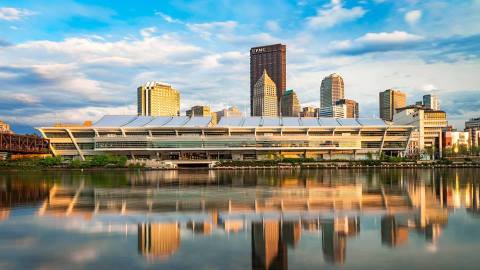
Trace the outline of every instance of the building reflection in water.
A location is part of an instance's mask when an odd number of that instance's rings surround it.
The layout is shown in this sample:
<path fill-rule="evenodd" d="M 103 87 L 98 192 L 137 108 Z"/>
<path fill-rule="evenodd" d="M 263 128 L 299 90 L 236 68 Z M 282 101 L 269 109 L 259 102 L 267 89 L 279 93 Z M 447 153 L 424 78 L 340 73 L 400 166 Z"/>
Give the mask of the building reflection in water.
<path fill-rule="evenodd" d="M 250 172 L 228 172 L 208 171 L 199 173 L 187 172 L 142 172 L 130 175 L 129 180 L 124 186 L 98 186 L 84 174 L 75 181 L 63 178 L 55 184 L 46 184 L 39 181 L 25 181 L 0 178 L 0 220 L 7 220 L 18 205 L 36 205 L 38 216 L 93 219 L 110 216 L 153 215 L 158 221 L 138 224 L 138 252 L 149 259 L 168 258 L 181 248 L 181 228 L 195 235 L 209 236 L 244 232 L 251 237 L 251 266 L 255 269 L 286 269 L 288 265 L 288 250 L 301 247 L 301 239 L 306 233 L 319 232 L 324 262 L 341 265 L 347 261 L 347 242 L 360 234 L 360 219 L 370 213 L 382 213 L 379 228 L 381 245 L 396 248 L 406 246 L 412 233 L 422 236 L 429 243 L 440 244 L 442 232 L 447 225 L 449 211 L 464 207 L 472 216 L 480 216 L 480 185 L 474 172 L 459 174 L 457 170 L 443 172 L 436 170 L 351 171 L 319 170 L 302 173 Z M 175 215 L 181 217 L 174 222 L 163 219 L 166 213 Z M 284 218 L 285 213 L 294 214 L 295 218 Z"/>
<path fill-rule="evenodd" d="M 139 252 L 150 260 L 157 259 L 166 259 L 175 253 L 180 247 L 180 231 L 179 224 L 175 222 L 176 223 L 154 223 L 138 224 L 138 248 Z"/>

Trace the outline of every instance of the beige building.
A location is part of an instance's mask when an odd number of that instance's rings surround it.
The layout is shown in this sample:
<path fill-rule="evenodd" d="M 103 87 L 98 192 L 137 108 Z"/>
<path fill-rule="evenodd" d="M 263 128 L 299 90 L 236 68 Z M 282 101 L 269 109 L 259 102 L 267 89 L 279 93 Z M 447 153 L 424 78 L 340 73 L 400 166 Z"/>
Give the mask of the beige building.
<path fill-rule="evenodd" d="M 0 121 L 0 133 L 12 133 L 11 128 L 10 130 L 10 126 L 1 120 Z"/>
<path fill-rule="evenodd" d="M 320 94 L 320 108 L 327 107 L 335 105 L 336 101 L 344 98 L 344 83 L 343 79 L 339 74 L 333 73 L 323 79 L 321 83 Z"/>
<path fill-rule="evenodd" d="M 380 114 L 380 118 L 387 121 L 392 121 L 394 115 L 396 111 L 396 109 L 406 107 L 406 94 L 398 90 L 389 89 L 379 93 L 379 102 Z"/>
<path fill-rule="evenodd" d="M 171 85 L 166 84 L 158 82 L 148 82 L 137 89 L 138 111 L 138 116 L 180 116 L 180 95 L 179 91 L 171 87 Z"/>
<path fill-rule="evenodd" d="M 213 117 L 215 117 L 217 123 L 223 117 L 243 117 L 243 113 L 235 106 L 232 106 L 227 109 L 223 109 L 219 111 L 215 112 Z"/>
<path fill-rule="evenodd" d="M 198 105 L 196 106 L 194 106 L 190 109 L 186 111 L 186 115 L 192 117 L 207 117 L 211 116 L 212 117 L 212 121 L 213 123 L 217 123 L 217 114 L 211 111 L 211 110 L 210 106 Z"/>
<path fill-rule="evenodd" d="M 307 106 L 309 107 L 304 107 L 300 113 L 300 117 L 317 117 L 318 115 L 317 116 L 318 111 L 317 108 L 316 108 L 312 106 Z"/>
<path fill-rule="evenodd" d="M 281 116 L 288 117 L 299 117 L 301 108 L 299 100 L 296 94 L 293 90 L 287 90 L 282 97 L 280 107 L 281 105 L 280 111 L 281 109 Z"/>
<path fill-rule="evenodd" d="M 418 142 L 417 142 L 420 154 L 430 155 L 433 153 L 437 156 L 441 156 L 442 150 L 442 130 L 448 126 L 445 112 L 441 111 L 425 109 L 425 108 L 421 106 L 412 105 L 410 106 L 398 109 L 396 114 L 392 117 L 395 124 L 402 125 L 414 126 L 418 133 Z"/>
<path fill-rule="evenodd" d="M 355 100 L 347 99 L 341 99 L 335 102 L 337 106 L 346 105 L 346 118 L 359 118 L 359 104 Z"/>
<path fill-rule="evenodd" d="M 253 116 L 278 116 L 277 95 L 276 86 L 265 70 L 259 80 L 255 83 L 254 87 L 253 96 Z"/>

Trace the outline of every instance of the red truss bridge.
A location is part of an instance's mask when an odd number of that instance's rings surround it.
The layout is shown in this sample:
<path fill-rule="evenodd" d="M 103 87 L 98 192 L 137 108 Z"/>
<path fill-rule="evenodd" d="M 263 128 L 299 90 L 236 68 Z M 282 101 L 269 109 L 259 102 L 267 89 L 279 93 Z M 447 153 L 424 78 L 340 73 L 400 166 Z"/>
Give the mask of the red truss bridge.
<path fill-rule="evenodd" d="M 49 141 L 50 140 L 34 136 L 26 135 L 21 135 L 5 133 L 0 133 L 0 152 L 8 152 L 14 154 L 45 154 L 49 153 Z"/>

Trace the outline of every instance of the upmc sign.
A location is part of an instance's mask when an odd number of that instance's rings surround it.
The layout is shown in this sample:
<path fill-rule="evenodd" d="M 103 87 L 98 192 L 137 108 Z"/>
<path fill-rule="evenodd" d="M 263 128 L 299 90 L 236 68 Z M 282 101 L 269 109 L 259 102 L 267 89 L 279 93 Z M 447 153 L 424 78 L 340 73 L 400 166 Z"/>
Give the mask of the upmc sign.
<path fill-rule="evenodd" d="M 259 48 L 254 48 L 252 49 L 252 53 L 262 53 L 267 52 L 267 48 L 266 47 L 263 47 Z"/>

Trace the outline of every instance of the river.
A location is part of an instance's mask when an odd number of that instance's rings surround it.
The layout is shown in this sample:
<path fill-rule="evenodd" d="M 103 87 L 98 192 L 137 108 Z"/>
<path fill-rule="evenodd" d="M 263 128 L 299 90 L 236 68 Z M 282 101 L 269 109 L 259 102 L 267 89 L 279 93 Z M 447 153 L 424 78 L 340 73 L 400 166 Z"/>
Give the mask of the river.
<path fill-rule="evenodd" d="M 325 169 L 321 170 L 237 170 L 124 171 L 118 170 L 84 171 L 0 171 L 0 269 L 245 269 L 478 269 L 480 265 L 480 169 Z"/>

